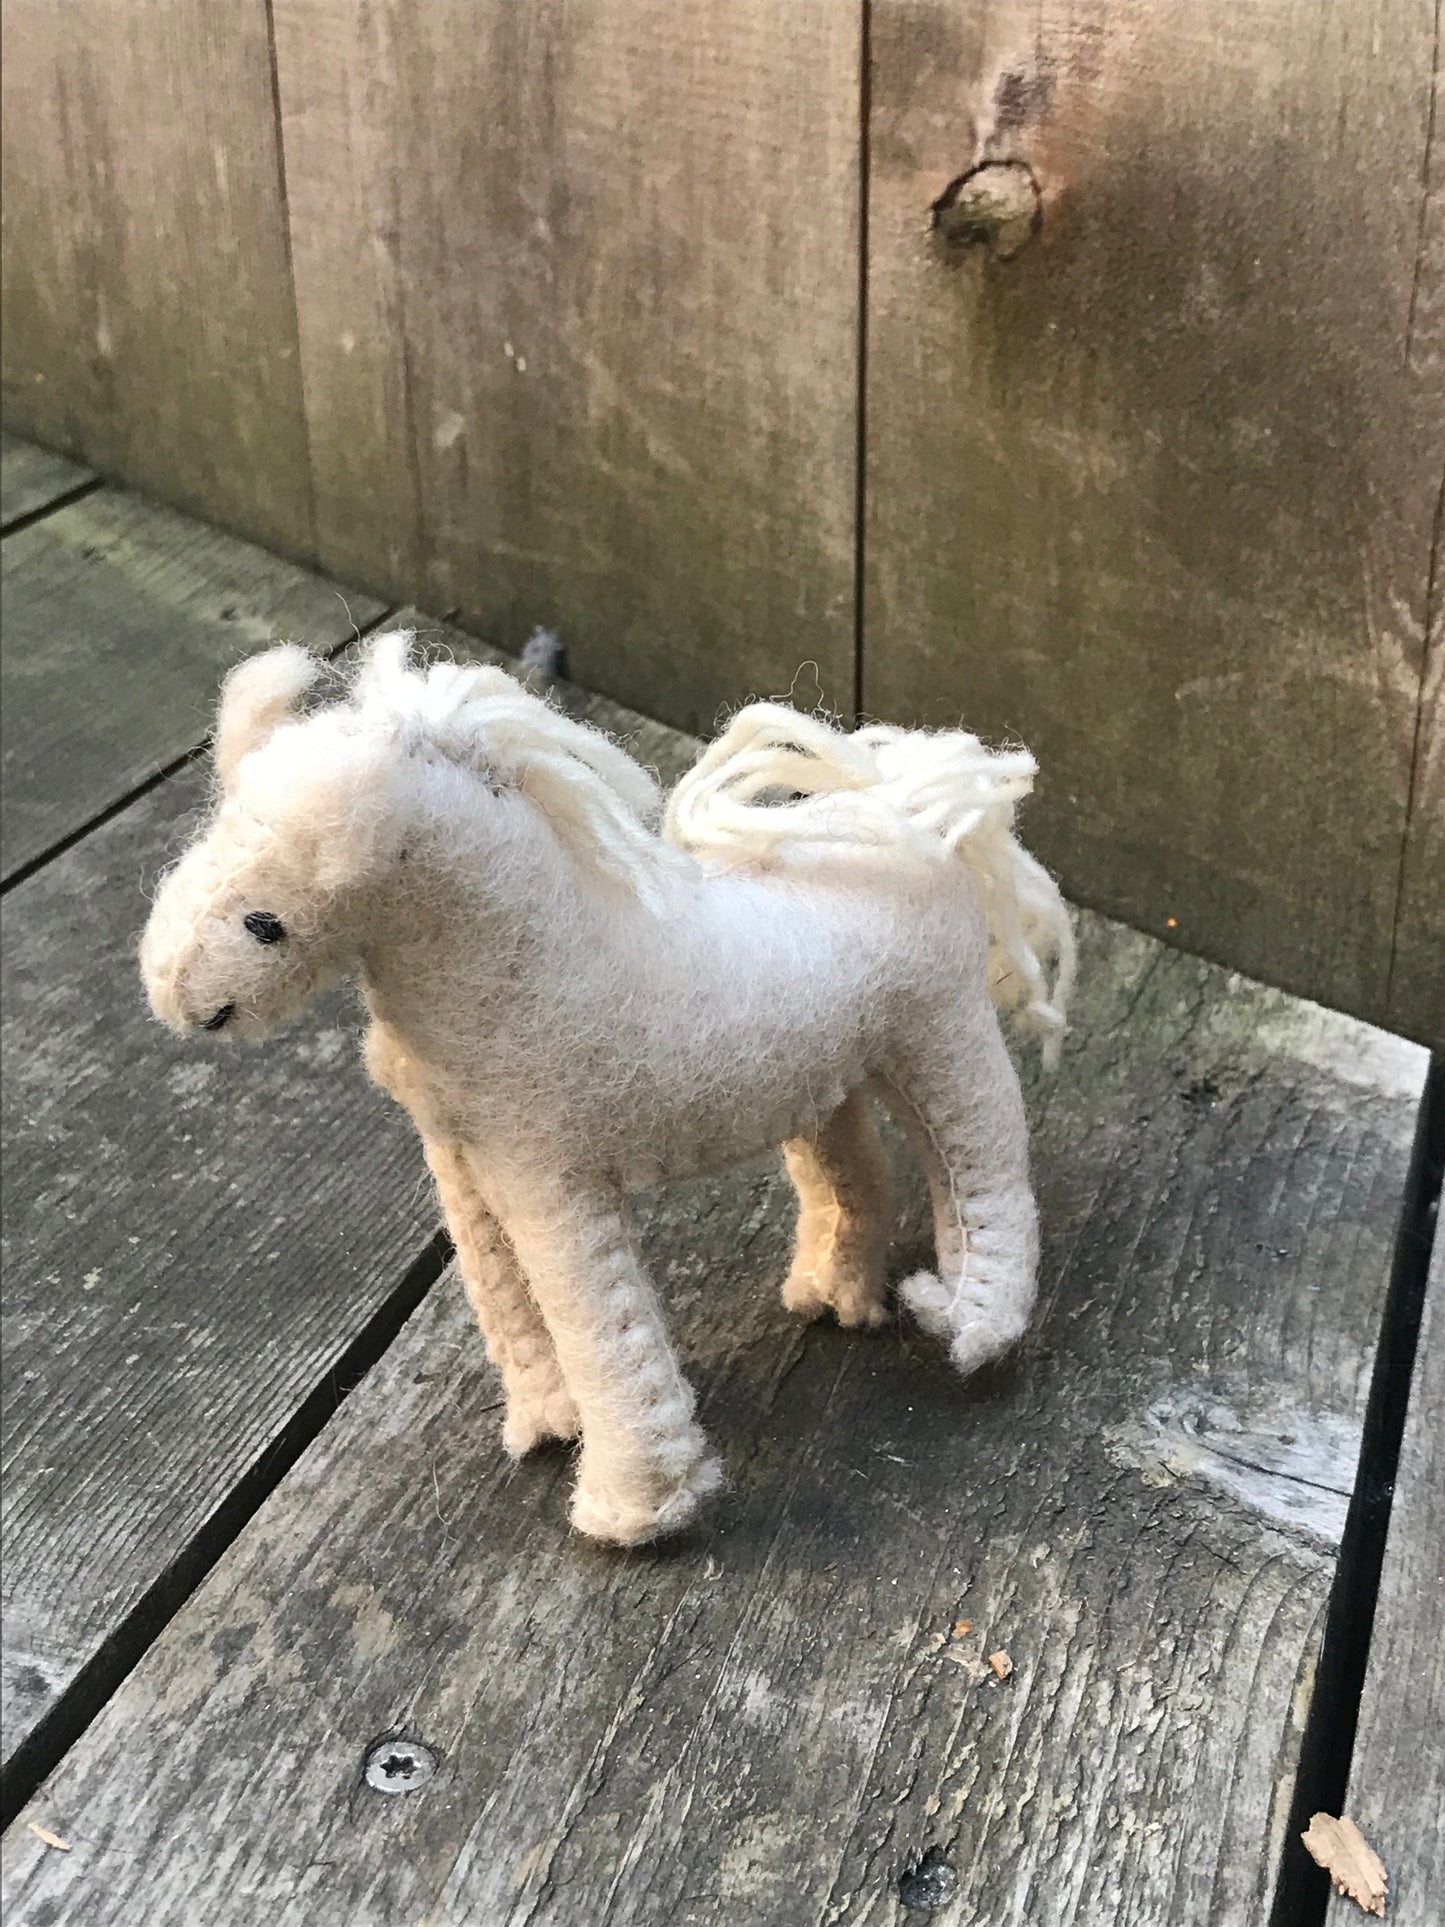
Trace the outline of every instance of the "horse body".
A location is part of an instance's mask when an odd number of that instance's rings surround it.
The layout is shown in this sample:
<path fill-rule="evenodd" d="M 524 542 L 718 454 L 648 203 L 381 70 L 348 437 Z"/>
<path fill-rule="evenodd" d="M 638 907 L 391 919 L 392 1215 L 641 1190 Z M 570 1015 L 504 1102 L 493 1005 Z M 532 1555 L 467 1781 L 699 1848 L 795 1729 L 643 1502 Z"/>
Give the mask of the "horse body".
<path fill-rule="evenodd" d="M 426 851 L 413 846 L 406 887 L 379 919 L 388 936 L 369 941 L 360 973 L 369 1013 L 384 1035 L 369 1048 L 375 1062 L 404 1059 L 413 1067 L 405 1101 L 493 1162 L 565 1161 L 577 1176 L 606 1174 L 631 1191 L 667 1179 L 726 1169 L 792 1138 L 814 1135 L 852 1089 L 914 1055 L 913 1030 L 950 1026 L 965 987 L 981 1004 L 985 942 L 978 900 L 962 868 L 943 876 L 884 859 L 829 879 L 694 870 L 660 878 L 656 901 L 595 886 L 524 805 L 514 829 L 526 845 L 527 894 L 519 904 L 498 904 L 491 868 L 463 858 L 460 874 L 477 878 L 470 901 L 454 897 L 439 933 Z M 498 838 L 487 808 L 476 807 L 479 839 L 495 857 Z M 538 898 L 554 907 L 539 918 Z"/>
<path fill-rule="evenodd" d="M 1040 967 L 1013 914 L 1021 901 L 1068 945 L 1036 866 L 1012 845 L 979 750 L 914 784 L 909 756 L 827 732 L 812 739 L 816 781 L 836 794 L 818 813 L 794 738 L 825 727 L 772 711 L 776 742 L 744 711 L 742 750 L 714 747 L 674 797 L 673 838 L 696 842 L 716 822 L 727 849 L 690 856 L 657 837 L 644 820 L 651 793 L 635 764 L 493 671 L 411 670 L 402 637 L 381 643 L 345 702 L 307 719 L 295 706 L 315 667 L 284 650 L 245 664 L 228 685 L 217 736 L 223 795 L 210 828 L 162 887 L 141 952 L 154 1007 L 173 1026 L 263 1034 L 337 973 L 357 976 L 372 1020 L 365 1050 L 372 1076 L 411 1112 L 438 1185 L 465 1283 L 508 1394 L 504 1441 L 517 1454 L 549 1438 L 583 1438 L 573 1520 L 584 1532 L 630 1544 L 681 1525 L 719 1480 L 626 1225 L 626 1195 L 660 1179 L 725 1168 L 781 1143 L 802 1204 L 785 1302 L 800 1314 L 874 1326 L 886 1315 L 887 1169 L 864 1091 L 880 1095 L 907 1131 L 933 1190 L 939 1270 L 904 1282 L 901 1297 L 966 1371 L 997 1355 L 1023 1332 L 1033 1301 L 1037 1238 L 1021 1097 L 988 990 L 1000 892 L 1011 977 L 1029 976 L 1027 1007 L 1053 1022 Z M 769 776 L 802 786 L 797 834 L 753 798 Z M 939 857 L 943 833 L 994 843 L 986 870 Z"/>

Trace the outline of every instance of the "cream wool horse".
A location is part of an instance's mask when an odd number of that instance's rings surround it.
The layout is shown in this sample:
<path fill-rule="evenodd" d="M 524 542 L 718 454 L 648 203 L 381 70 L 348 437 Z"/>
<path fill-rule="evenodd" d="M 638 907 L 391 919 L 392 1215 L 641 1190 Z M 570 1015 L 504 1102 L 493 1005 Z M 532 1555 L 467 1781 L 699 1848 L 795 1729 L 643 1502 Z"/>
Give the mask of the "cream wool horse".
<path fill-rule="evenodd" d="M 784 1303 L 798 1314 L 873 1327 L 886 1315 L 887 1169 L 864 1092 L 877 1092 L 910 1136 L 932 1186 L 938 1271 L 906 1280 L 900 1297 L 966 1373 L 1003 1352 L 1024 1330 L 1034 1301 L 1037 1235 L 1020 1090 L 994 1012 L 999 1002 L 1056 1048 L 1074 956 L 1068 914 L 1051 880 L 1013 838 L 1012 811 L 1034 776 L 1026 754 L 988 752 L 971 735 L 870 729 L 848 735 L 777 705 L 746 708 L 674 790 L 661 834 L 653 779 L 605 736 L 567 718 L 496 668 L 410 664 L 410 636 L 383 636 L 336 700 L 305 712 L 301 700 L 324 666 L 304 649 L 283 645 L 245 663 L 227 679 L 217 725 L 218 799 L 207 827 L 162 884 L 141 944 L 141 965 L 154 1012 L 175 1029 L 261 1038 L 341 975 L 359 978 L 370 1018 L 367 1067 L 413 1117 L 437 1183 L 465 1285 L 506 1390 L 505 1447 L 518 1456 L 544 1440 L 582 1438 L 572 1522 L 598 1539 L 636 1544 L 681 1526 L 720 1480 L 627 1227 L 627 1195 L 662 1178 L 727 1167 L 780 1143 L 802 1205 Z"/>

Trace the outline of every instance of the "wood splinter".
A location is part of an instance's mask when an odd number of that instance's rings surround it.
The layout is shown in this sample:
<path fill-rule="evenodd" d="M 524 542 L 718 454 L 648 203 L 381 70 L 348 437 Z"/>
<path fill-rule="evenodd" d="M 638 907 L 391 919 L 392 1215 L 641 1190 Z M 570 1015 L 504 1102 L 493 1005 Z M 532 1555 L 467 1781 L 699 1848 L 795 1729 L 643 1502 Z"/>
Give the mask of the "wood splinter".
<path fill-rule="evenodd" d="M 52 1849 L 67 1853 L 71 1851 L 70 1843 L 39 1822 L 27 1820 L 28 1829 L 46 1846 Z"/>
<path fill-rule="evenodd" d="M 1301 1837 L 1307 1850 L 1330 1877 L 1336 1891 L 1353 1899 L 1365 1913 L 1379 1917 L 1385 1916 L 1388 1875 L 1384 1865 L 1367 1843 L 1356 1824 L 1347 1817 L 1336 1818 L 1323 1813 L 1315 1813 Z"/>

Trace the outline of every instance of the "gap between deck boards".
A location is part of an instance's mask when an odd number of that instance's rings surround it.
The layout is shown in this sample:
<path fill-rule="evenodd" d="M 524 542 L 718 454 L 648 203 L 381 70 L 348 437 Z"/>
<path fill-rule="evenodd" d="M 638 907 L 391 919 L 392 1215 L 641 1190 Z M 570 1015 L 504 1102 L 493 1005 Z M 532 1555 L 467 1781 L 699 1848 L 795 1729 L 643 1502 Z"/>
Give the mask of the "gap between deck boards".
<path fill-rule="evenodd" d="M 105 486 L 104 477 L 92 476 L 67 489 L 53 498 L 30 509 L 23 511 L 5 523 L 2 534 L 7 537 L 21 533 L 53 513 L 71 506 Z"/>
<path fill-rule="evenodd" d="M 1313 1927 L 1324 1921 L 1331 1891 L 1329 1879 L 1303 1848 L 1300 1836 L 1314 1813 L 1342 1814 L 1349 1784 L 1411 1387 L 1445 1179 L 1445 1058 L 1432 1056 L 1422 1097 L 1365 1417 L 1359 1463 L 1327 1610 L 1314 1689 L 1300 1752 L 1296 1785 L 1269 1927 Z"/>

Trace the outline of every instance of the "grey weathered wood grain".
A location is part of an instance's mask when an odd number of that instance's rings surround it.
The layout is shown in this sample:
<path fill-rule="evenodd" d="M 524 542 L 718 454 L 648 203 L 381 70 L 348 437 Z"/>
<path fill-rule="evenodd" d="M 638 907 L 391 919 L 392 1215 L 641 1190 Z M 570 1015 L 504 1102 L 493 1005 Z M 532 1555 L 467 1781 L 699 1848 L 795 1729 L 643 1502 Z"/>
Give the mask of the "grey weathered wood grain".
<path fill-rule="evenodd" d="M 7 877 L 202 741 L 211 722 L 220 677 L 237 660 L 277 639 L 303 640 L 320 649 L 338 647 L 355 625 L 373 621 L 384 605 L 127 492 L 105 488 L 8 537 L 4 550 L 3 652 L 0 656 L 0 782 L 4 799 L 3 868 Z"/>
<path fill-rule="evenodd" d="M 937 1921 L 1036 1927 L 1109 1920 L 1230 1926 L 1265 1914 L 1363 1411 L 1424 1053 L 1088 917 L 1077 1027 L 1057 1081 L 1029 1080 L 1046 1240 L 1041 1318 L 1015 1360 L 966 1385 L 915 1335 L 796 1328 L 776 1300 L 790 1232 L 784 1182 L 770 1169 L 683 1188 L 644 1203 L 640 1230 L 733 1485 L 719 1511 L 677 1545 L 621 1556 L 567 1537 L 563 1455 L 510 1468 L 495 1439 L 497 1392 L 453 1279 L 446 1279 L 121 1688 L 27 1813 L 72 1844 L 60 1855 L 17 1824 L 5 1841 L 4 1892 L 15 1927 L 54 1927 L 63 1919 L 375 1927 L 400 1921 L 581 1927 L 897 1921 L 897 1880 L 931 1846 L 943 1850 L 958 1885 Z M 390 1734 L 436 1748 L 437 1778 L 407 1798 L 377 1796 L 360 1779 L 367 1746 Z M 1006 1685 L 953 1662 L 1000 1648 L 1016 1666 Z M 895 1264 L 920 1258 L 922 1212 L 910 1192 Z"/>
<path fill-rule="evenodd" d="M 1422 693 L 1410 810 L 1401 870 L 1401 894 L 1392 955 L 1391 1017 L 1403 1032 L 1420 1036 L 1445 1052 L 1445 489 L 1442 485 L 1442 527 L 1431 641 Z"/>
<path fill-rule="evenodd" d="M 1445 1049 L 1445 475 L 1442 471 L 1436 530 L 1415 755 L 1401 873 L 1401 889 L 1392 953 L 1390 1018 L 1394 1026 Z M 1445 387 L 1445 347 L 1435 361 L 1437 378 Z"/>
<path fill-rule="evenodd" d="M 16 520 L 32 515 L 94 479 L 91 471 L 63 456 L 0 429 L 0 528 L 9 529 Z"/>
<path fill-rule="evenodd" d="M 1390 1027 L 1421 1036 L 1445 1053 L 1445 456 L 1436 445 L 1436 472 L 1438 483 L 1422 635 L 1420 700 L 1401 878 L 1401 893 L 1392 957 Z M 1445 390 L 1445 64 L 1445 36 L 1437 31 L 1430 145 L 1422 178 L 1422 201 L 1406 360 L 1408 375 L 1426 417 Z"/>
<path fill-rule="evenodd" d="M 1384 1861 L 1389 1875 L 1388 1918 L 1399 1927 L 1435 1927 L 1445 1892 L 1445 1685 L 1445 1239 L 1438 1230 L 1396 1483 L 1386 1554 L 1371 1641 L 1370 1658 L 1345 1807 Z M 1335 1900 L 1329 1915 L 1330 1927 L 1346 1927 L 1362 1918 L 1352 1903 Z"/>
<path fill-rule="evenodd" d="M 351 1007 L 333 999 L 279 1051 L 256 1053 L 183 1045 L 159 1030 L 145 1010 L 133 954 L 151 880 L 182 845 L 186 821 L 204 797 L 200 772 L 188 772 L 151 792 L 11 892 L 5 906 L 3 1057 L 4 1204 L 3 1377 L 3 1713 L 7 1759 L 167 1569 L 393 1290 L 434 1229 L 435 1209 L 409 1155 L 408 1133 L 367 1084 L 356 1058 Z"/>
<path fill-rule="evenodd" d="M 1083 901 L 1270 980 L 1437 1040 L 1445 1010 L 1419 974 L 1387 984 L 1420 692 L 1445 406 L 1438 344 L 1441 229 L 1421 197 L 1432 110 L 1433 9 L 1399 0 L 1364 9 L 1287 0 L 1209 15 L 1185 0 L 877 1 L 873 8 L 864 706 L 872 713 L 1021 735 L 1045 772 L 1028 820 L 1032 838 Z M 1013 261 L 944 249 L 929 233 L 929 206 L 948 182 L 982 158 L 1027 161 L 1043 191 L 1042 231 Z M 1425 966 L 1431 917 L 1410 957 Z"/>
<path fill-rule="evenodd" d="M 266 0 L 215 7 L 206 0 L 153 0 L 139 9 L 81 0 L 59 9 L 43 0 L 5 0 L 3 84 L 4 401 L 8 424 L 167 498 L 303 557 L 312 549 L 310 494 Z"/>
<path fill-rule="evenodd" d="M 281 0 L 275 9 L 279 85 L 320 558 L 342 574 L 465 617 L 491 640 L 515 650 L 537 622 L 561 630 L 577 677 L 691 729 L 711 729 L 720 705 L 791 688 L 851 708 L 857 367 L 859 13 L 818 0 L 694 10 L 664 0 L 607 0 L 585 8 L 447 0 L 357 8 L 343 0 Z"/>

